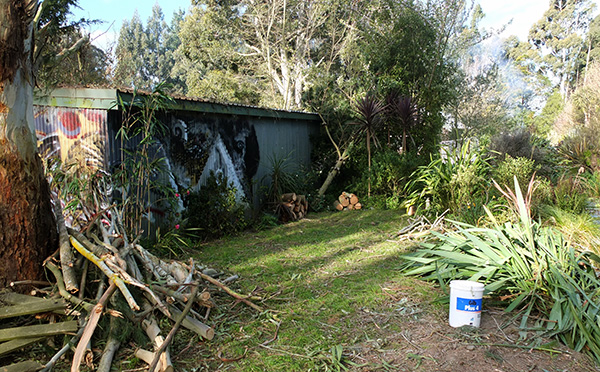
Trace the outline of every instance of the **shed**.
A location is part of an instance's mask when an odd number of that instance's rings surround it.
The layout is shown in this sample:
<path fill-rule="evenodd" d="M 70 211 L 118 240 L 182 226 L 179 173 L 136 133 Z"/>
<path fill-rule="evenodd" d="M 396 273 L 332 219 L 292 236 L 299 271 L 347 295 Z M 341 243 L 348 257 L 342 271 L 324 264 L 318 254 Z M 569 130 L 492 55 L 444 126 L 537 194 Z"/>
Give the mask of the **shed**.
<path fill-rule="evenodd" d="M 308 169 L 310 165 L 311 144 L 310 136 L 318 133 L 320 121 L 318 114 L 212 102 L 191 97 L 174 97 L 174 103 L 160 118 L 166 128 L 166 135 L 159 137 L 160 146 L 157 150 L 166 158 L 168 176 L 177 192 L 198 190 L 211 171 L 222 172 L 237 189 L 238 197 L 252 201 L 255 206 L 259 205 L 261 187 L 269 186 L 270 160 L 287 158 L 291 165 Z M 117 101 L 131 102 L 136 96 L 136 92 L 122 89 L 62 88 L 45 95 L 38 92 L 34 102 L 34 115 L 40 153 L 47 156 L 60 156 L 62 160 L 78 161 L 87 166 L 101 167 L 109 172 L 119 164 L 122 145 L 116 139 L 123 115 Z M 135 142 L 124 146 L 136 146 Z"/>

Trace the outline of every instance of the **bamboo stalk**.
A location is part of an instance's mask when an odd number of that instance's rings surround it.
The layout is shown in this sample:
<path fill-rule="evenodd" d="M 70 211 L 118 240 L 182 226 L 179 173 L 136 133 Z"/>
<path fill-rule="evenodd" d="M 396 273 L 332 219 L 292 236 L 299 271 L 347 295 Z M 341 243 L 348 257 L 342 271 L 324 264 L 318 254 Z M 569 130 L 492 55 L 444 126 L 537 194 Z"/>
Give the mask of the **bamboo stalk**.
<path fill-rule="evenodd" d="M 89 251 L 71 235 L 71 242 L 76 250 L 102 270 L 109 278 L 119 289 L 132 309 L 138 311 L 140 310 L 140 308 L 127 288 L 123 280 L 119 277 L 109 268 L 105 262 Z"/>

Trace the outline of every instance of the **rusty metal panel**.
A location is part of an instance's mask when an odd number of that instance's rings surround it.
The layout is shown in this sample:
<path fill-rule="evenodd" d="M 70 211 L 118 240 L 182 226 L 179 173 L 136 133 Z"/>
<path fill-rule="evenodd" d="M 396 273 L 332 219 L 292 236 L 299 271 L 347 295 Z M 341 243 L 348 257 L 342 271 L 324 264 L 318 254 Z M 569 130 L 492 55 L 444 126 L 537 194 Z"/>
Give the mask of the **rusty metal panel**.
<path fill-rule="evenodd" d="M 107 155 L 108 151 L 107 110 L 101 109 L 92 109 L 42 106 L 35 105 L 34 110 L 35 125 L 38 142 L 38 149 L 42 157 L 57 157 L 66 163 L 75 163 L 92 169 L 106 169 L 108 162 Z"/>

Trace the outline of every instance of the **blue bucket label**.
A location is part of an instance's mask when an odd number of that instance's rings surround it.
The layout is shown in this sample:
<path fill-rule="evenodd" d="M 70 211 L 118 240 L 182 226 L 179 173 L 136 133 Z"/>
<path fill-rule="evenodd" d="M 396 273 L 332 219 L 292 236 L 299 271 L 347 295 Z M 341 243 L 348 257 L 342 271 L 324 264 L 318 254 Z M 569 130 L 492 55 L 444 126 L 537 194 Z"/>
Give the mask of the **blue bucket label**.
<path fill-rule="evenodd" d="M 456 309 L 460 311 L 475 312 L 481 312 L 482 306 L 482 299 L 473 299 L 463 298 L 457 297 L 457 302 Z"/>

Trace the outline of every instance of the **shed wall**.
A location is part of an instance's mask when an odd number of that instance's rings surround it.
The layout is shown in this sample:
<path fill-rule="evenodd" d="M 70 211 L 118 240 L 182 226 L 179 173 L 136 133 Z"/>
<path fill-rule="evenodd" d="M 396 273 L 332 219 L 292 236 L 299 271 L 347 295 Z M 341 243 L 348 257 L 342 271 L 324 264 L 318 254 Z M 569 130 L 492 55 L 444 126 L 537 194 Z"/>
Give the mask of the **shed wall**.
<path fill-rule="evenodd" d="M 252 108 L 223 106 L 228 110 L 221 112 L 209 106 L 210 112 L 198 111 L 198 105 L 185 101 L 190 107 L 184 106 L 161 117 L 167 129 L 152 150 L 153 155 L 166 159 L 165 173 L 159 176 L 183 197 L 178 200 L 179 212 L 184 208 L 186 191 L 197 191 L 211 172 L 222 172 L 237 189 L 239 199 L 248 201 L 255 207 L 259 206 L 265 189 L 270 185 L 271 161 L 286 159 L 289 172 L 310 168 L 311 147 L 310 136 L 318 133 L 318 122 L 310 115 Z M 122 163 L 121 141 L 117 139 L 117 133 L 121 126 L 121 111 L 102 108 L 58 107 L 42 105 L 34 106 L 35 123 L 40 154 L 59 157 L 64 161 L 75 161 L 83 166 L 113 170 Z M 149 209 L 148 218 L 151 225 L 178 222 L 166 216 L 166 206 L 152 205 Z M 128 149 L 135 149 L 139 142 L 139 138 L 131 138 L 124 146 Z M 150 195 L 149 200 L 163 200 L 165 195 Z M 153 234 L 153 229 L 148 227 L 148 233 Z"/>

